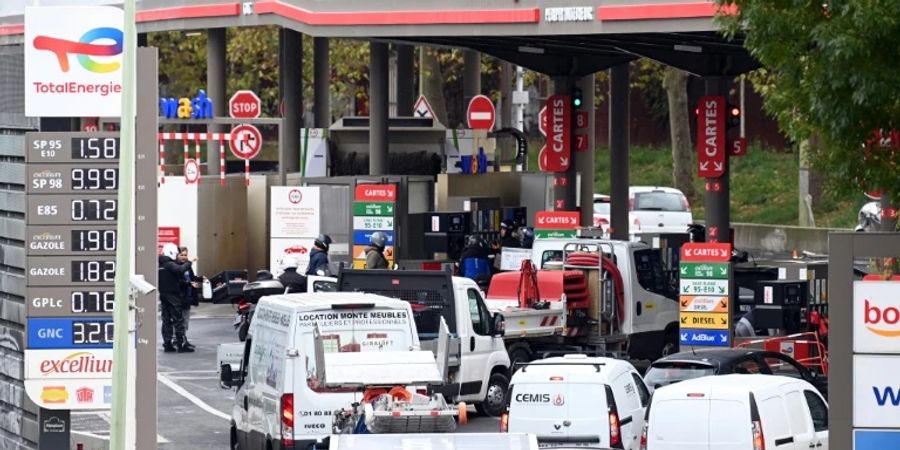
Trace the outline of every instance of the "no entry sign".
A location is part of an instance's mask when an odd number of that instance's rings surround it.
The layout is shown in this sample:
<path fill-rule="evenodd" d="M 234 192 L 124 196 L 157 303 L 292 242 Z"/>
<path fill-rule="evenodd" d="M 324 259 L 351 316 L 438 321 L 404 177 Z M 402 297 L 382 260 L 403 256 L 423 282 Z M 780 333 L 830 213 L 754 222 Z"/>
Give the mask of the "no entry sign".
<path fill-rule="evenodd" d="M 235 127 L 231 130 L 229 143 L 232 153 L 238 158 L 248 160 L 253 158 L 259 154 L 262 144 L 262 138 L 258 129 L 252 125 L 243 124 Z"/>
<path fill-rule="evenodd" d="M 717 178 L 724 175 L 726 154 L 725 139 L 726 128 L 725 117 L 726 99 L 721 96 L 705 96 L 700 98 L 698 110 L 697 125 L 698 175 L 703 178 Z"/>
<path fill-rule="evenodd" d="M 483 95 L 478 95 L 473 97 L 468 106 L 467 115 L 468 126 L 473 129 L 486 130 L 491 130 L 494 126 L 496 114 L 495 107 L 489 98 Z"/>
<path fill-rule="evenodd" d="M 241 90 L 236 92 L 229 100 L 229 113 L 232 118 L 257 118 L 260 116 L 261 102 L 259 98 L 253 91 L 247 90 Z"/>

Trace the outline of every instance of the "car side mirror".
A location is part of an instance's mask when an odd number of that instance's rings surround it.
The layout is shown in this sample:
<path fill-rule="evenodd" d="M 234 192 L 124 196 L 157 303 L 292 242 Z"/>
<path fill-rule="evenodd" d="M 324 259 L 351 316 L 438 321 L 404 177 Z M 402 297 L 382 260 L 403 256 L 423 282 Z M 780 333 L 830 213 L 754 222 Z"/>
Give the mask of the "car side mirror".
<path fill-rule="evenodd" d="M 233 376 L 233 372 L 230 364 L 222 364 L 220 367 L 220 382 L 223 388 L 229 388 L 233 387 L 234 383 Z"/>
<path fill-rule="evenodd" d="M 497 313 L 493 313 L 492 324 L 493 335 L 496 337 L 503 337 L 505 334 L 505 319 L 502 314 Z"/>

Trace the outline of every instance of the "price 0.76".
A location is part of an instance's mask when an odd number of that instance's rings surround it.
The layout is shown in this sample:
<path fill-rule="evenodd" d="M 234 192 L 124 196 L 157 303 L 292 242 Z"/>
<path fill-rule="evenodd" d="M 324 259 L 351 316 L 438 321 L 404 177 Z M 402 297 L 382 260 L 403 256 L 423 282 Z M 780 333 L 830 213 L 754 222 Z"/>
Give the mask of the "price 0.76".
<path fill-rule="evenodd" d="M 114 292 L 110 291 L 75 291 L 71 293 L 71 313 L 95 313 L 112 312 L 114 307 Z"/>

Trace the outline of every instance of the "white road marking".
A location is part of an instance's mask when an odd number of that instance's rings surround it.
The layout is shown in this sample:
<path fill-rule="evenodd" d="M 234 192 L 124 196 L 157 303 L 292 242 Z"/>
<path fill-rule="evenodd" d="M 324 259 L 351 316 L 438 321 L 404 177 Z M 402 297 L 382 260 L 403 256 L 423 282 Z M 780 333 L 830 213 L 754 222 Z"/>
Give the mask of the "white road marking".
<path fill-rule="evenodd" d="M 213 415 L 221 418 L 227 421 L 231 420 L 231 416 L 212 407 L 177 384 L 165 375 L 163 374 L 157 374 L 157 379 L 175 392 L 195 404 L 196 406 Z"/>
<path fill-rule="evenodd" d="M 73 411 L 71 415 L 95 415 L 97 416 L 109 424 L 111 420 L 110 412 L 106 411 Z M 96 430 L 97 433 L 108 433 L 103 435 L 92 432 L 73 430 L 70 432 L 77 434 L 96 439 L 105 440 L 109 440 L 109 430 Z M 170 441 L 158 434 L 157 437 L 157 443 L 170 443 Z"/>

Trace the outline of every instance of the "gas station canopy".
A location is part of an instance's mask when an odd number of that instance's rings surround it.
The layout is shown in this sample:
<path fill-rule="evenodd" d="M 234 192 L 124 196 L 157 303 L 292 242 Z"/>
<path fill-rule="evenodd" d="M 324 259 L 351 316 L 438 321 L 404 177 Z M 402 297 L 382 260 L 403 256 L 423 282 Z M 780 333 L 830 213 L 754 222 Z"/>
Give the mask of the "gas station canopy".
<path fill-rule="evenodd" d="M 227 2 L 211 0 L 139 0 L 137 4 L 138 32 L 146 32 L 268 25 L 277 25 L 316 37 L 340 37 L 466 48 L 479 51 L 551 76 L 582 76 L 641 57 L 647 57 L 700 76 L 732 76 L 757 68 L 758 64 L 743 47 L 741 39 L 729 40 L 717 31 L 715 20 L 716 6 L 712 1 L 654 0 L 639 2 L 624 0 L 564 0 L 549 2 L 537 0 L 473 0 L 449 2 L 437 0 L 398 0 L 387 2 L 352 0 L 329 2 L 310 0 L 261 0 L 253 2 Z M 22 42 L 24 2 L 4 2 L 0 9 L 0 44 Z M 55 0 L 41 2 L 45 6 L 67 3 Z M 116 2 L 94 1 L 99 4 Z"/>

